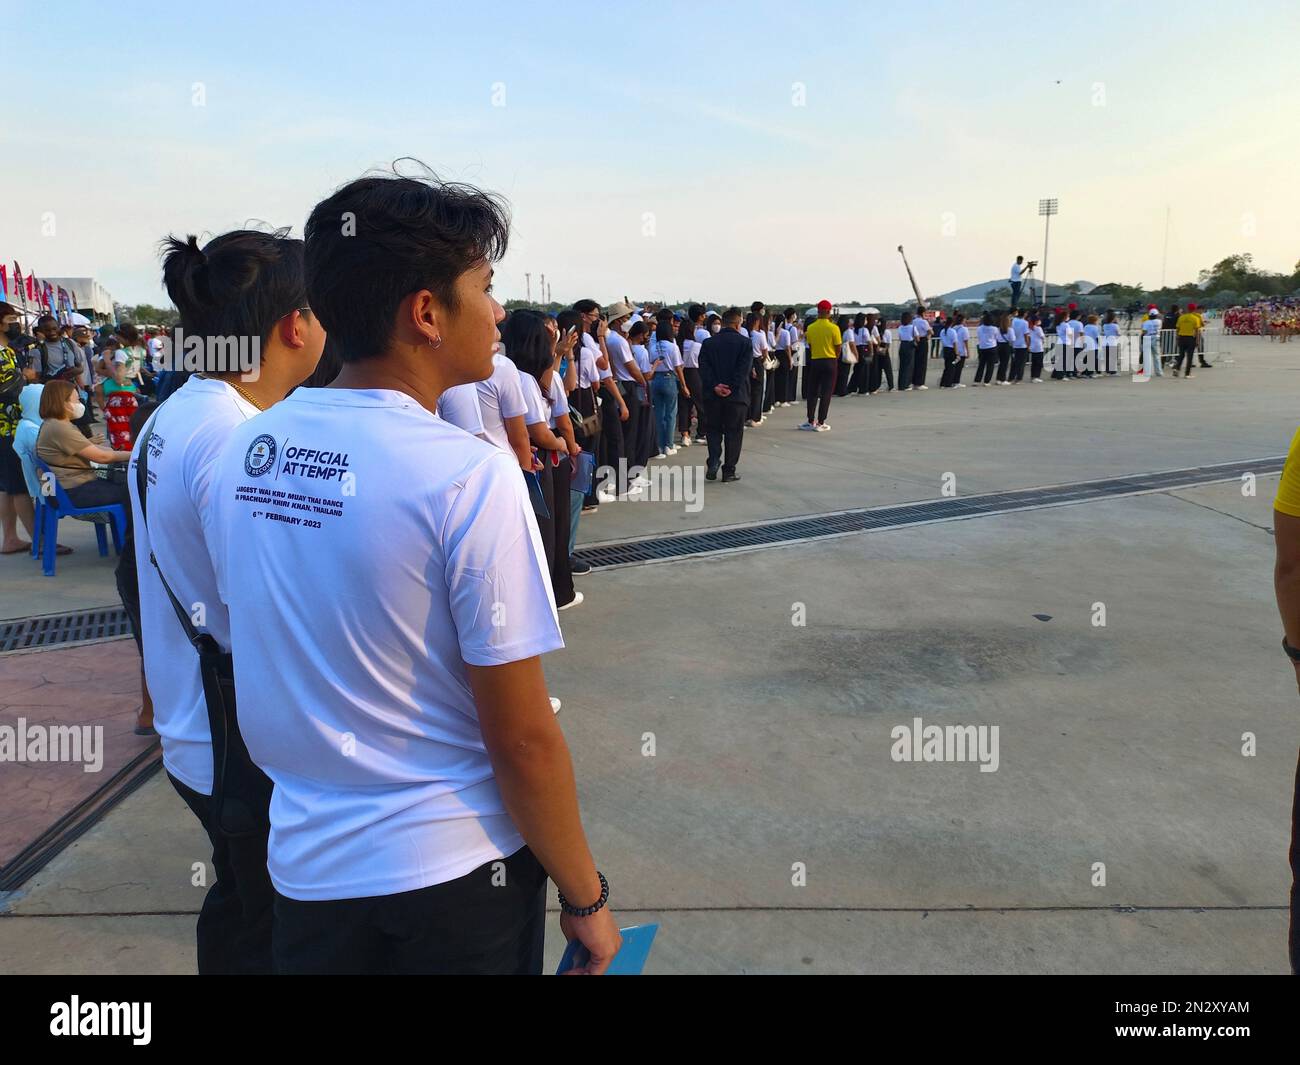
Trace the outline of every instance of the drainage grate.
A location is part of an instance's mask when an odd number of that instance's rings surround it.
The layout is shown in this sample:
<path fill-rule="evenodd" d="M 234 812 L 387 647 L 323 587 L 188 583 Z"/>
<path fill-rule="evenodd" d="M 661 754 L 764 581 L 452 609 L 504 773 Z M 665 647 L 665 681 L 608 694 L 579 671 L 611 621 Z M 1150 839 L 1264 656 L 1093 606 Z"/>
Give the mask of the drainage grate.
<path fill-rule="evenodd" d="M 0 653 L 131 635 L 130 621 L 124 609 L 117 607 L 99 609 L 63 615 L 51 615 L 0 622 Z"/>
<path fill-rule="evenodd" d="M 1196 467 L 1016 491 L 844 511 L 692 533 L 670 534 L 648 539 L 594 545 L 578 549 L 577 556 L 594 567 L 610 567 L 683 558 L 724 551 L 745 549 L 862 532 L 1091 501 L 1239 479 L 1244 474 L 1266 475 L 1281 471 L 1285 455 L 1248 461 Z"/>

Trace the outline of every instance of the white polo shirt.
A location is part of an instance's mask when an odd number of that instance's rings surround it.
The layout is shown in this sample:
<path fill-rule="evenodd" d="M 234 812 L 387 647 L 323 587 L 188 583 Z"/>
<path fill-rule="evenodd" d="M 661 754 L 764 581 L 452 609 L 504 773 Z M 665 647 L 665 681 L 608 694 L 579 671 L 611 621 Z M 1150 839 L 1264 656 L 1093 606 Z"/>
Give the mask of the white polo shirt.
<path fill-rule="evenodd" d="M 518 372 L 514 363 L 505 355 L 498 353 L 492 357 L 493 371 L 489 378 L 475 384 L 478 394 L 479 410 L 484 434 L 491 443 L 509 454 L 514 455 L 505 427 L 505 419 L 525 415 L 527 408 L 519 382 Z"/>
<path fill-rule="evenodd" d="M 543 549 L 523 478 L 513 457 L 444 423 L 400 391 L 305 388 L 233 432 L 220 460 L 215 499 L 219 584 L 230 611 L 241 729 L 253 759 L 274 781 L 267 869 L 278 892 L 300 901 L 391 895 L 449 881 L 519 849 L 524 843 L 505 810 L 481 733 L 464 663 L 488 667 L 520 660 L 563 647 Z"/>
<path fill-rule="evenodd" d="M 910 342 L 914 340 L 915 331 L 912 322 L 905 324 L 901 324 L 898 328 L 898 335 L 900 342 Z"/>
<path fill-rule="evenodd" d="M 212 742 L 197 656 L 149 559 L 152 550 L 173 592 L 200 631 L 207 632 L 227 651 L 231 646 L 228 613 L 219 596 L 209 544 L 213 531 L 213 482 L 219 457 L 233 430 L 259 413 L 226 383 L 193 375 L 153 415 L 148 462 L 148 525 L 141 511 L 136 486 L 137 454 L 132 457 L 128 478 L 132 505 L 145 672 L 154 707 L 154 723 L 161 740 L 165 769 L 192 790 L 210 796 L 213 784 Z"/>
<path fill-rule="evenodd" d="M 472 435 L 479 435 L 485 432 L 479 404 L 477 383 L 470 383 L 453 386 L 442 393 L 437 402 L 437 413 L 442 419 Z"/>
<path fill-rule="evenodd" d="M 540 423 L 550 425 L 550 412 L 538 382 L 532 375 L 516 369 L 521 391 L 527 408 L 524 417 L 526 426 Z"/>
<path fill-rule="evenodd" d="M 558 423 L 559 418 L 568 416 L 569 410 L 563 379 L 559 372 L 555 370 L 552 374 L 549 389 L 549 411 L 548 426 L 554 430 Z"/>
<path fill-rule="evenodd" d="M 918 341 L 923 339 L 933 332 L 931 325 L 926 319 L 918 317 L 913 320 L 914 337 Z"/>

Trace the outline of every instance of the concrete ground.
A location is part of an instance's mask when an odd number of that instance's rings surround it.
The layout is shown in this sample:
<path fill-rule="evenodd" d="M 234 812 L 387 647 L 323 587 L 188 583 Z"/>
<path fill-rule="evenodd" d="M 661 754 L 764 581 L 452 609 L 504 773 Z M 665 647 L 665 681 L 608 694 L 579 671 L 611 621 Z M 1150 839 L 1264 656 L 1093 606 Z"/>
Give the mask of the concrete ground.
<path fill-rule="evenodd" d="M 1285 972 L 1287 838 L 1298 734 L 1293 676 L 1280 653 L 1271 585 L 1270 503 L 1276 477 L 1261 477 L 1253 497 L 1233 483 L 805 543 L 734 555 L 624 568 L 580 578 L 587 602 L 562 616 L 568 647 L 546 662 L 574 757 L 588 833 L 621 920 L 662 923 L 649 972 Z M 958 495 L 1283 454 L 1298 421 L 1286 374 L 1300 369 L 1300 350 L 1239 338 L 1234 362 L 1185 380 L 1133 385 L 1128 379 L 834 401 L 831 434 L 796 434 L 794 407 L 747 435 L 740 485 L 709 485 L 702 513 L 684 516 L 680 503 L 615 504 L 584 525 L 584 542 L 938 496 L 943 473 L 955 473 Z M 153 779 L 7 900 L 0 922 L 0 972 L 192 972 L 195 867 L 205 859 L 202 834 L 164 779 Z M 892 729 L 923 723 L 998 728 L 997 771 L 969 763 L 894 761 Z M 553 964 L 563 947 L 553 921 L 547 951 Z"/>

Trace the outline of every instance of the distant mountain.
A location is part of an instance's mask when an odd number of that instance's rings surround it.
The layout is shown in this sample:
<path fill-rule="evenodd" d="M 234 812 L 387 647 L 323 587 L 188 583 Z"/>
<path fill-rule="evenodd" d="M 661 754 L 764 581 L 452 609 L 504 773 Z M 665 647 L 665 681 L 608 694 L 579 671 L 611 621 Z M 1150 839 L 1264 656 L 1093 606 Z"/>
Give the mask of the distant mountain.
<path fill-rule="evenodd" d="M 942 305 L 966 300 L 983 301 L 989 292 L 1003 288 L 1009 289 L 1009 281 L 1005 279 L 995 279 L 944 293 L 932 298 L 933 302 Z M 1072 282 L 1060 283 L 1048 280 L 1048 295 L 1049 301 L 1060 299 L 1068 295 L 1063 286 Z M 1035 277 L 1026 282 L 1026 288 L 1022 290 L 1022 303 L 1026 302 L 1031 289 L 1036 302 L 1042 283 Z M 1080 294 L 1088 294 L 1095 286 L 1092 282 L 1081 280 L 1073 283 L 1078 285 Z"/>

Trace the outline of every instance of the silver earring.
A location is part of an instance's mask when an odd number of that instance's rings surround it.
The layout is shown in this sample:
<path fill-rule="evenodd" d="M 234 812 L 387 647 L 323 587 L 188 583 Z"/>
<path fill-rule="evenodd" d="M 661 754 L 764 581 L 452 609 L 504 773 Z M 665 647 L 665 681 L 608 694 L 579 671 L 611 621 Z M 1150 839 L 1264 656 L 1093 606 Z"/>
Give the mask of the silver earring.
<path fill-rule="evenodd" d="M 436 350 L 441 346 L 443 341 L 440 335 L 430 341 L 430 347 Z"/>

